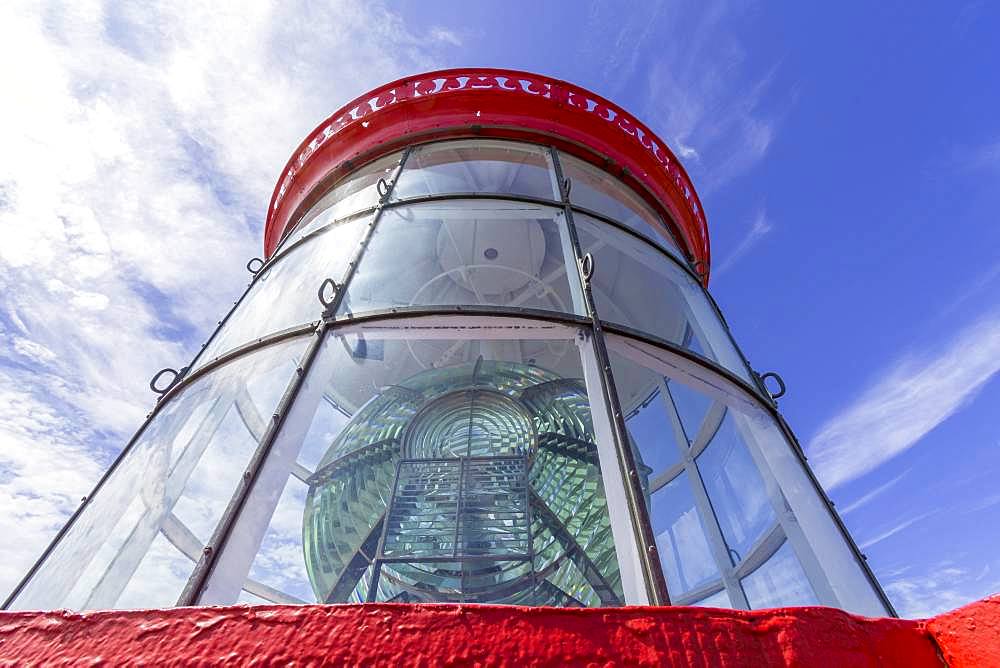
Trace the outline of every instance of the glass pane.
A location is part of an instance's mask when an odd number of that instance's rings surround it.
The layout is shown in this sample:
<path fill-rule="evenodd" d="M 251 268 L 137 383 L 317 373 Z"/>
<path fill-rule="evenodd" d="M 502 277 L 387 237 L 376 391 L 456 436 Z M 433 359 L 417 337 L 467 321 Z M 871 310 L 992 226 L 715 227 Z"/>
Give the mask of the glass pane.
<path fill-rule="evenodd" d="M 757 609 L 784 606 L 818 605 L 819 601 L 789 543 L 786 541 L 776 553 L 749 575 L 740 581 L 751 609 Z"/>
<path fill-rule="evenodd" d="M 669 483 L 652 494 L 649 513 L 668 589 L 671 595 L 677 597 L 720 578 L 720 573 L 711 553 L 702 522 L 696 507 L 690 481 L 687 472 L 682 472 Z"/>
<path fill-rule="evenodd" d="M 581 355 L 582 342 L 576 328 L 520 319 L 451 318 L 388 321 L 335 329 L 322 346 L 217 565 L 202 604 L 233 603 L 243 589 L 271 601 L 361 602 L 366 599 L 378 561 L 378 601 L 458 601 L 544 605 L 620 605 L 623 601 L 617 556 L 608 514 Z M 331 421 L 323 414 L 332 403 L 347 413 L 345 419 Z M 307 464 L 304 453 L 325 451 L 317 463 Z"/>
<path fill-rule="evenodd" d="M 698 344 L 705 355 L 752 384 L 748 371 L 725 329 L 701 288 L 692 278 L 673 261 L 648 245 L 607 224 L 582 214 L 575 214 L 574 219 L 583 253 L 591 253 L 595 261 L 591 283 L 597 309 L 602 320 L 621 324 L 653 335 L 693 351 Z"/>
<path fill-rule="evenodd" d="M 14 609 L 51 609 L 154 608 L 174 605 L 232 495 L 305 348 L 304 337 L 253 352 L 214 370 L 185 388 L 158 413 L 12 604 Z"/>
<path fill-rule="evenodd" d="M 462 140 L 420 146 L 411 153 L 393 192 L 393 200 L 436 194 L 459 193 L 496 193 L 520 195 L 559 201 L 560 197 L 556 187 L 548 150 L 544 148 L 504 141 Z"/>
<path fill-rule="evenodd" d="M 708 494 L 734 562 L 738 563 L 747 558 L 753 546 L 776 522 L 776 517 L 768 497 L 764 482 L 745 444 L 736 429 L 732 416 L 727 415 L 714 437 L 696 461 Z"/>
<path fill-rule="evenodd" d="M 663 377 L 609 350 L 609 355 L 619 400 L 634 450 L 643 488 L 647 489 L 663 472 L 681 461 L 681 451 L 677 442 L 677 432 L 668 413 L 669 408 L 662 393 Z"/>
<path fill-rule="evenodd" d="M 678 257 L 683 256 L 664 228 L 660 218 L 636 193 L 616 179 L 613 175 L 587 163 L 561 152 L 559 157 L 564 177 L 571 180 L 570 200 L 574 205 L 586 208 L 608 217 L 639 233 L 665 248 Z"/>
<path fill-rule="evenodd" d="M 487 305 L 530 308 L 584 314 L 575 262 L 560 211 L 549 207 L 495 200 L 458 200 L 385 209 L 349 287 L 340 314 L 419 305 Z"/>
<path fill-rule="evenodd" d="M 708 410 L 712 404 L 711 399 L 705 395 L 694 390 L 681 383 L 671 382 L 668 386 L 672 400 L 682 423 L 685 434 L 690 445 L 694 442 L 703 426 Z"/>
<path fill-rule="evenodd" d="M 700 607 L 727 608 L 734 608 L 732 602 L 727 590 L 723 589 L 689 605 Z"/>
<path fill-rule="evenodd" d="M 324 309 L 316 295 L 322 282 L 329 277 L 339 284 L 343 279 L 347 265 L 354 253 L 362 233 L 371 218 L 364 216 L 331 227 L 322 234 L 291 250 L 260 274 L 236 309 L 197 358 L 195 368 L 240 345 L 296 325 L 301 325 L 320 318 Z"/>
<path fill-rule="evenodd" d="M 390 182 L 401 157 L 401 153 L 395 153 L 372 162 L 346 177 L 312 207 L 283 242 L 282 246 L 286 247 L 306 235 L 328 224 L 373 207 L 377 205 L 380 198 L 378 187 L 379 180 Z"/>

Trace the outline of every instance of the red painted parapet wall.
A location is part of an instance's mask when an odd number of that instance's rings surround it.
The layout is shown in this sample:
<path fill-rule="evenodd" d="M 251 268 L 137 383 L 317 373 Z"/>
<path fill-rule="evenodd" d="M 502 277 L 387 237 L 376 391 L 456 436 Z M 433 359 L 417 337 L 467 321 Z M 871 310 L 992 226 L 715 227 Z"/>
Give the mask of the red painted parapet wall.
<path fill-rule="evenodd" d="M 1000 599 L 1000 595 L 929 620 L 870 619 L 827 608 L 815 607 L 746 612 L 683 607 L 596 609 L 523 608 L 499 606 L 385 604 L 192 608 L 146 611 L 0 613 L 0 663 L 7 665 L 95 664 L 276 665 L 360 664 L 367 665 L 503 665 L 816 666 L 852 667 L 1000 666 Z"/>

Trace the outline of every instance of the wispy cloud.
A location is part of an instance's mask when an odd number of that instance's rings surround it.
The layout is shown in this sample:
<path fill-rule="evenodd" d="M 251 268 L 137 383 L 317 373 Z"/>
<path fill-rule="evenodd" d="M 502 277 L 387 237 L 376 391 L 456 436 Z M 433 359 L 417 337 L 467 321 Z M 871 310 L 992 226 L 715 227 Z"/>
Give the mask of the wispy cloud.
<path fill-rule="evenodd" d="M 0 533 L 19 537 L 0 546 L 0 595 L 14 584 L 95 481 L 153 401 L 145 385 L 156 368 L 185 365 L 246 282 L 242 259 L 259 254 L 263 214 L 277 174 L 300 139 L 340 103 L 402 73 L 436 67 L 436 49 L 458 38 L 440 30 L 432 42 L 407 31 L 398 16 L 378 5 L 337 2 L 317 6 L 302 2 L 225 4 L 189 2 L 143 5 L 96 2 L 55 6 L 6 3 L 0 18 L 0 59 L 19 66 L 0 68 L 0 88 L 7 92 L 0 114 L 0 308 Z"/>
<path fill-rule="evenodd" d="M 781 62 L 753 63 L 740 34 L 750 26 L 750 4 L 737 0 L 651 2 L 642 12 L 622 12 L 620 3 L 603 1 L 591 2 L 584 55 L 595 63 L 612 100 L 625 90 L 643 90 L 645 103 L 635 110 L 659 134 L 684 163 L 703 197 L 755 166 L 768 152 L 781 121 L 794 102 L 794 91 L 776 92 L 774 86 Z"/>
<path fill-rule="evenodd" d="M 1000 368 L 1000 314 L 994 313 L 962 329 L 943 349 L 911 352 L 894 364 L 873 383 L 849 406 L 822 426 L 807 447 L 813 467 L 828 489 L 858 478 L 912 447 L 929 432 L 966 404 Z"/>
<path fill-rule="evenodd" d="M 900 532 L 940 511 L 938 510 L 932 510 L 917 515 L 894 525 L 881 531 L 874 536 L 864 540 L 858 546 L 862 549 L 866 549 Z"/>
<path fill-rule="evenodd" d="M 849 504 L 846 505 L 839 509 L 840 515 L 845 515 L 864 506 L 895 485 L 913 469 L 909 469 L 865 494 Z"/>
<path fill-rule="evenodd" d="M 997 561 L 975 571 L 957 565 L 952 560 L 930 565 L 926 570 L 927 575 L 914 575 L 908 567 L 883 576 L 883 587 L 903 618 L 924 618 L 957 608 L 967 603 L 1000 591 L 1000 577 L 997 573 Z"/>
<path fill-rule="evenodd" d="M 757 213 L 749 229 L 741 240 L 715 268 L 712 273 L 716 278 L 727 271 L 775 228 L 768 219 L 765 211 L 762 207 Z"/>

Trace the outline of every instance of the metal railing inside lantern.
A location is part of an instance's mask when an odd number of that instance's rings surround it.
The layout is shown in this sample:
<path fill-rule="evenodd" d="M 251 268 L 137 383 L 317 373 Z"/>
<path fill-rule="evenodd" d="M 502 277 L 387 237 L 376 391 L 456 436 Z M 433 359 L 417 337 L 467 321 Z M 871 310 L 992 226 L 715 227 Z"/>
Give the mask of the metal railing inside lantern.
<path fill-rule="evenodd" d="M 383 389 L 359 410 L 331 445 L 311 478 L 305 507 L 303 543 L 310 580 L 318 601 L 337 602 L 356 600 L 405 601 L 461 601 L 550 605 L 592 605 L 622 603 L 613 539 L 607 519 L 586 392 L 582 378 L 567 378 L 530 364 L 480 359 L 422 372 Z"/>

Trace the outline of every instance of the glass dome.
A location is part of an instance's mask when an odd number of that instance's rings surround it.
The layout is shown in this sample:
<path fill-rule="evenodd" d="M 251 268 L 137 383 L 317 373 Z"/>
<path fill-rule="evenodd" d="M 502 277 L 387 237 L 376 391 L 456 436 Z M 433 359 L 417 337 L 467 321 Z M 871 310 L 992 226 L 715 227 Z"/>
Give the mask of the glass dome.
<path fill-rule="evenodd" d="M 818 603 L 876 616 L 889 611 L 883 596 L 812 475 L 775 405 L 742 356 L 671 226 L 641 195 L 610 172 L 548 144 L 465 138 L 425 142 L 362 164 L 318 191 L 192 365 L 165 392 L 147 423 L 7 603 L 7 607 L 79 609 L 246 603 L 453 602 L 578 606 L 675 603 L 747 609 Z"/>

